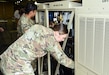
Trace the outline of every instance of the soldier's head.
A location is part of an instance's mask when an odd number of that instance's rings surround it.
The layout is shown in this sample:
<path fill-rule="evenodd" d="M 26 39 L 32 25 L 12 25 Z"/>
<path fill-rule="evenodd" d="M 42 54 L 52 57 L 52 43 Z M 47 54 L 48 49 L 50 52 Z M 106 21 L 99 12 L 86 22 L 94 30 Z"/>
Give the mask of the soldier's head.
<path fill-rule="evenodd" d="M 36 13 L 37 7 L 34 3 L 27 3 L 26 7 L 25 8 L 25 14 L 31 15 L 31 17 L 34 17 Z"/>
<path fill-rule="evenodd" d="M 59 42 L 64 41 L 67 36 L 68 36 L 68 32 L 67 25 L 62 25 L 64 24 L 61 25 L 60 23 L 59 25 L 55 25 L 53 28 L 54 32 L 54 36 L 57 41 Z"/>

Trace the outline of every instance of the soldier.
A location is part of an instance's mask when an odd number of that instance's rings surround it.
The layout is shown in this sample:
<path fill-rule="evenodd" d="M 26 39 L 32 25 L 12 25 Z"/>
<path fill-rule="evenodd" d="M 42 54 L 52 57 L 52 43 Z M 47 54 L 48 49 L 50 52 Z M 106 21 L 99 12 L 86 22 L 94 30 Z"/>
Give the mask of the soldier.
<path fill-rule="evenodd" d="M 5 75 L 35 75 L 34 72 L 33 67 L 32 69 L 31 63 L 34 59 L 42 57 L 47 54 L 48 51 L 58 62 L 59 63 L 69 68 L 73 69 L 74 67 L 74 61 L 73 61 L 69 58 L 66 56 L 61 47 L 59 43 L 59 42 L 64 41 L 64 39 L 68 36 L 67 32 L 68 34 L 67 26 L 65 25 L 61 26 L 63 25 L 55 25 L 53 29 L 45 27 L 41 25 L 34 25 L 29 29 L 18 39 L 11 45 L 10 45 L 4 53 L 0 55 L 1 59 L 1 70 L 4 74 Z"/>
<path fill-rule="evenodd" d="M 31 18 L 35 17 L 36 13 L 37 7 L 34 3 L 28 3 L 25 7 L 25 9 L 23 13 L 18 22 L 17 29 L 18 33 L 18 37 L 22 35 L 24 32 L 25 34 L 25 31 L 29 29 L 31 26 L 35 24 L 35 21 Z"/>
<path fill-rule="evenodd" d="M 18 33 L 17 37 L 18 35 L 18 39 L 22 34 L 24 34 L 26 30 L 28 30 L 31 26 L 35 25 L 35 21 L 31 18 L 35 17 L 36 12 L 37 8 L 37 6 L 33 3 L 27 3 L 24 10 L 23 9 L 23 13 L 20 18 L 18 22 L 17 29 Z M 34 59 L 32 63 L 31 63 L 34 69 L 35 72 L 36 70 L 36 62 L 38 61 L 35 60 Z"/>

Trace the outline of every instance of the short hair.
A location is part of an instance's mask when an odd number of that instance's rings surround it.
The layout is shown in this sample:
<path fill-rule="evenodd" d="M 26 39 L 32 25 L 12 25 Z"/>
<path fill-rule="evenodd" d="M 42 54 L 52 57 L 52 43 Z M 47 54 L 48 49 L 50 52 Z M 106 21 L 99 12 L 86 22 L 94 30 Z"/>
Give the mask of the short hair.
<path fill-rule="evenodd" d="M 59 31 L 60 36 L 61 35 L 69 33 L 68 32 L 67 25 L 61 24 L 57 25 L 55 25 L 52 29 L 55 31 Z"/>
<path fill-rule="evenodd" d="M 27 3 L 26 7 L 25 8 L 25 14 L 27 14 L 31 11 L 37 10 L 37 5 L 36 5 L 33 3 Z"/>

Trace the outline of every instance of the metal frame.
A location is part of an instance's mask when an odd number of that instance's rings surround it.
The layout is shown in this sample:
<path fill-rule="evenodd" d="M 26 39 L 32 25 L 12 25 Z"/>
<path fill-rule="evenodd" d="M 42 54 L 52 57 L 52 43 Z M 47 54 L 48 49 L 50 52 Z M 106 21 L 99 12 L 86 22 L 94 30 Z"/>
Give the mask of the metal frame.
<path fill-rule="evenodd" d="M 70 19 L 69 23 L 68 23 L 68 34 L 69 34 L 70 30 L 72 28 L 73 17 L 74 17 L 75 8 L 77 8 L 81 6 L 81 4 L 78 3 L 78 4 L 72 7 L 69 7 L 64 9 L 64 8 L 61 9 L 60 7 L 58 8 L 58 6 L 55 8 L 52 9 L 52 8 L 51 9 L 49 5 L 54 6 L 50 4 L 56 4 L 57 3 L 60 2 L 61 4 L 63 2 L 65 3 L 67 2 L 67 3 L 72 3 L 70 1 L 67 1 L 65 2 L 66 1 L 50 2 L 50 3 L 46 3 L 44 4 L 44 3 L 42 5 L 39 5 L 40 8 L 37 9 L 40 11 L 40 10 L 43 10 L 45 12 L 45 18 L 46 18 L 46 20 L 44 20 L 45 22 L 44 22 L 45 23 L 44 26 L 49 27 L 49 18 L 48 17 L 49 15 L 48 14 L 49 14 L 49 11 L 71 11 L 72 12 L 71 15 L 72 17 Z M 43 70 L 43 56 L 41 61 L 41 58 L 38 58 L 38 75 L 42 75 L 43 72 L 42 71 Z M 47 57 L 48 57 L 48 75 L 51 75 L 51 62 L 50 62 L 50 53 L 47 54 Z M 58 63 L 55 71 L 55 75 L 57 75 L 59 71 L 60 64 Z M 62 48 L 64 51 L 66 44 L 68 38 L 65 39 L 65 41 L 63 42 Z M 63 4 L 63 5 L 65 5 Z M 43 7 L 41 8 L 41 7 Z"/>

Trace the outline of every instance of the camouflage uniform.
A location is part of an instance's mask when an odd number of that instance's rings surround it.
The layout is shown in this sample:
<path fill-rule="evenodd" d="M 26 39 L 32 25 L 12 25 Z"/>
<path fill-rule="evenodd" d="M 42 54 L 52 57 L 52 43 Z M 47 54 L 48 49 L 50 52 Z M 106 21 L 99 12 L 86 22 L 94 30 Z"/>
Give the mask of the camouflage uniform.
<path fill-rule="evenodd" d="M 48 53 L 46 52 L 50 52 L 51 55 L 61 64 L 65 66 L 73 69 L 74 67 L 74 62 L 66 56 L 62 49 L 60 45 L 56 40 L 54 37 L 53 30 L 40 25 L 35 25 L 33 26 L 24 33 L 26 34 L 24 34 L 17 40 L 11 45 L 8 48 L 1 56 L 1 69 L 5 75 L 35 75 L 33 69 L 31 65 L 31 61 L 35 60 L 34 59 L 42 57 Z"/>
<path fill-rule="evenodd" d="M 20 37 L 23 33 L 24 34 L 26 30 L 27 30 L 36 23 L 31 19 L 29 19 L 29 18 L 24 15 L 26 14 L 23 14 L 18 22 L 17 31 L 18 31 L 18 35 L 16 36 Z M 37 60 L 33 60 L 33 62 L 31 63 L 34 69 L 35 72 L 36 69 L 36 64 Z"/>
<path fill-rule="evenodd" d="M 26 30 L 28 29 L 36 23 L 33 21 L 33 20 L 26 17 L 24 13 L 19 20 L 18 23 L 17 30 L 18 32 L 18 36 L 21 36 L 25 31 Z"/>

